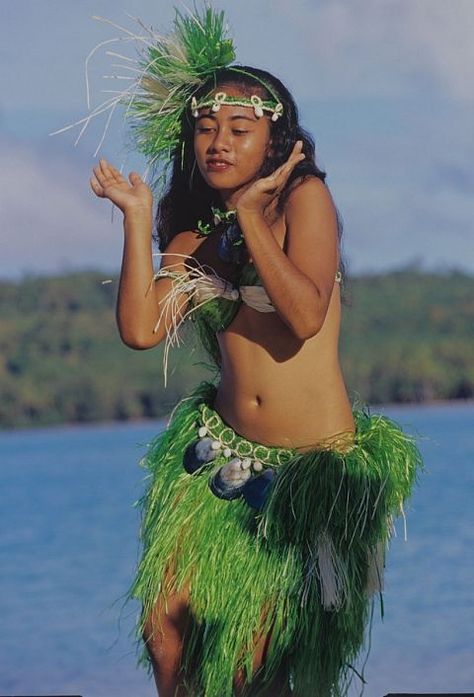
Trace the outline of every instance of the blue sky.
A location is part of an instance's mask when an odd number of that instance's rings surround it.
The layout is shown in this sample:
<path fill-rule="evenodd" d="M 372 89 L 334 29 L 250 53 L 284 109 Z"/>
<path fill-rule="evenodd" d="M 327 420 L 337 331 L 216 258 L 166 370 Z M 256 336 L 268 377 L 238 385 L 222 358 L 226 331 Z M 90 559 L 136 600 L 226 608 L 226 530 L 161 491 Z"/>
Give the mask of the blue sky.
<path fill-rule="evenodd" d="M 431 269 L 462 268 L 474 273 L 473 215 L 474 211 L 474 113 L 474 2 L 470 0 L 288 0 L 215 0 L 215 6 L 226 11 L 239 61 L 268 69 L 288 84 L 300 107 L 303 125 L 314 134 L 319 164 L 327 173 L 327 181 L 344 222 L 344 250 L 350 272 L 385 270 L 414 262 Z M 122 247 L 121 215 L 89 192 L 88 182 L 103 124 L 92 124 L 76 148 L 73 144 L 77 130 L 50 137 L 49 132 L 86 115 L 84 59 L 97 43 L 120 35 L 114 27 L 90 18 L 96 14 L 132 29 L 137 27 L 130 14 L 160 32 L 170 28 L 174 3 L 167 0 L 130 0 L 118 3 L 111 0 L 2 0 L 0 31 L 0 158 L 1 166 L 0 209 L 2 236 L 0 278 L 15 278 L 27 273 L 48 273 L 77 268 L 100 268 L 112 273 L 119 271 Z M 100 153 L 126 169 L 143 169 L 144 164 L 130 153 L 119 116 L 112 123 Z M 102 101 L 101 89 L 110 87 L 100 76 L 111 72 L 106 55 L 96 54 L 90 68 L 94 104 Z"/>

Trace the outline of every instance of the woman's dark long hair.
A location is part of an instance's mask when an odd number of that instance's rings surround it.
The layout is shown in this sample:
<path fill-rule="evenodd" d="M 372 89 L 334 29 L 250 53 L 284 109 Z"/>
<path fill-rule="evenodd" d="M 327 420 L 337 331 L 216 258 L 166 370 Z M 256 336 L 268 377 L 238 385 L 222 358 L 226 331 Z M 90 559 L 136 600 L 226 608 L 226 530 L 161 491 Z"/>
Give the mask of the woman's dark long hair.
<path fill-rule="evenodd" d="M 276 122 L 271 122 L 272 148 L 259 173 L 260 177 L 268 176 L 288 159 L 297 140 L 302 140 L 305 159 L 296 165 L 279 197 L 278 208 L 282 211 L 294 180 L 312 175 L 325 182 L 326 173 L 317 166 L 315 159 L 315 144 L 313 138 L 300 126 L 298 112 L 294 99 L 284 84 L 270 73 L 253 67 L 236 65 L 216 71 L 213 77 L 201 86 L 194 95 L 198 100 L 222 86 L 236 86 L 246 97 L 256 94 L 265 100 L 279 99 L 283 105 L 283 113 Z M 195 119 L 187 108 L 181 122 L 181 138 L 182 148 L 177 148 L 172 161 L 172 172 L 166 192 L 158 203 L 154 238 L 162 252 L 176 234 L 182 231 L 195 229 L 199 220 L 210 222 L 212 218 L 211 207 L 222 208 L 222 202 L 217 191 L 206 184 L 197 166 L 194 153 L 194 137 Z M 337 212 L 339 240 L 342 235 L 342 220 Z"/>

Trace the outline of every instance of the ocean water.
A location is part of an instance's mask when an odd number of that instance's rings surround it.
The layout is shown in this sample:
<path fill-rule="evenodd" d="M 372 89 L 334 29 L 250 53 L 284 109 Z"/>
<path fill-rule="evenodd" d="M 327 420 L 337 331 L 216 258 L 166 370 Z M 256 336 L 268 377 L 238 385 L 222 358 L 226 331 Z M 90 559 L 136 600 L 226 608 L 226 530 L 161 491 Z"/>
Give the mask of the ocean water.
<path fill-rule="evenodd" d="M 137 537 L 139 516 L 133 505 L 143 490 L 145 471 L 137 466 L 148 441 L 163 425 L 157 421 L 136 423 L 62 427 L 0 433 L 1 548 L 0 607 L 0 695 L 82 695 L 86 697 L 153 697 L 156 693 L 153 680 L 137 667 L 132 634 L 139 606 L 130 604 L 123 610 L 121 599 L 132 579 L 138 555 Z M 428 406 L 386 407 L 381 410 L 417 436 L 427 467 L 406 509 L 407 542 L 402 517 L 396 521 L 397 536 L 392 540 L 386 568 L 383 622 L 377 604 L 374 612 L 370 653 L 366 664 L 364 697 L 376 697 L 392 692 L 474 692 L 473 514 L 474 406 L 471 402 Z M 350 694 L 359 694 L 362 684 L 356 677 Z"/>

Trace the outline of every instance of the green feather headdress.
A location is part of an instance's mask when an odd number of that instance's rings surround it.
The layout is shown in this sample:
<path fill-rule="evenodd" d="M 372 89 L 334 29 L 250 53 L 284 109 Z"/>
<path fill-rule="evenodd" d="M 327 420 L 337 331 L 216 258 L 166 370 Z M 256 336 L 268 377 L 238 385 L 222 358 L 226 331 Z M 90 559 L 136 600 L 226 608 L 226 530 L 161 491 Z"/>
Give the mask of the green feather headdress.
<path fill-rule="evenodd" d="M 93 18 L 111 25 L 123 32 L 121 36 L 101 42 L 88 55 L 86 61 L 86 90 L 89 115 L 54 132 L 56 134 L 80 125 L 81 130 L 74 144 L 77 144 L 89 124 L 95 117 L 108 113 L 102 136 L 94 154 L 96 156 L 102 145 L 112 117 L 117 107 L 122 104 L 126 107 L 125 116 L 131 124 L 138 150 L 146 156 L 150 167 L 160 163 L 166 167 L 180 142 L 180 123 L 191 96 L 215 71 L 231 64 L 236 59 L 232 39 L 228 37 L 223 12 L 216 12 L 207 4 L 201 13 L 195 8 L 193 13 L 186 15 L 176 9 L 173 30 L 170 34 L 163 36 L 144 26 L 140 20 L 136 19 L 142 31 L 138 34 L 99 16 Z M 116 42 L 137 43 L 139 55 L 133 58 L 108 49 L 105 54 L 121 60 L 117 63 L 112 63 L 111 68 L 120 69 L 120 74 L 106 75 L 105 78 L 128 82 L 123 90 L 103 90 L 113 95 L 91 111 L 90 104 L 88 64 L 98 49 Z"/>
<path fill-rule="evenodd" d="M 148 49 L 146 60 L 141 62 L 142 74 L 139 88 L 128 109 L 128 114 L 132 119 L 137 145 L 140 151 L 151 160 L 158 158 L 169 159 L 175 149 L 179 144 L 180 124 L 183 113 L 189 106 L 190 97 L 217 69 L 225 67 L 235 61 L 235 53 L 232 40 L 226 36 L 223 12 L 217 13 L 208 6 L 201 17 L 198 13 L 185 16 L 177 10 L 174 22 L 174 32 L 167 37 L 161 38 Z"/>

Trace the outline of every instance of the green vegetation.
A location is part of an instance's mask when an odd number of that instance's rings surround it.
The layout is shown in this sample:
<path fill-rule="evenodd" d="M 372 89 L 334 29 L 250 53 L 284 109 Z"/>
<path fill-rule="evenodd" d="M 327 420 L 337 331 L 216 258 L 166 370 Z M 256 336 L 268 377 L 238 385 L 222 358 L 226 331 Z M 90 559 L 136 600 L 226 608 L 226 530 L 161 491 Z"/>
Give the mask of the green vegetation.
<path fill-rule="evenodd" d="M 455 271 L 443 274 L 427 273 L 408 269 L 387 274 L 358 277 L 350 280 L 342 326 L 341 359 L 351 395 L 360 395 L 361 400 L 371 403 L 388 402 L 418 402 L 451 399 L 465 399 L 474 397 L 474 277 Z"/>
<path fill-rule="evenodd" d="M 162 345 L 150 351 L 134 351 L 121 344 L 115 322 L 115 305 L 117 282 L 103 285 L 104 273 L 84 272 L 58 277 L 28 279 L 18 283 L 0 281 L 0 428 L 34 426 L 69 421 L 88 421 L 162 416 L 168 414 L 180 396 L 200 379 L 213 374 L 203 363 L 207 360 L 193 345 L 192 336 L 188 335 L 183 346 L 175 351 L 170 361 L 168 388 L 163 390 Z M 401 402 L 469 398 L 474 394 L 474 277 L 458 272 L 431 274 L 408 269 L 388 274 L 351 278 L 347 284 L 341 343 L 341 358 L 351 396 L 373 403 L 395 401 Z"/>

